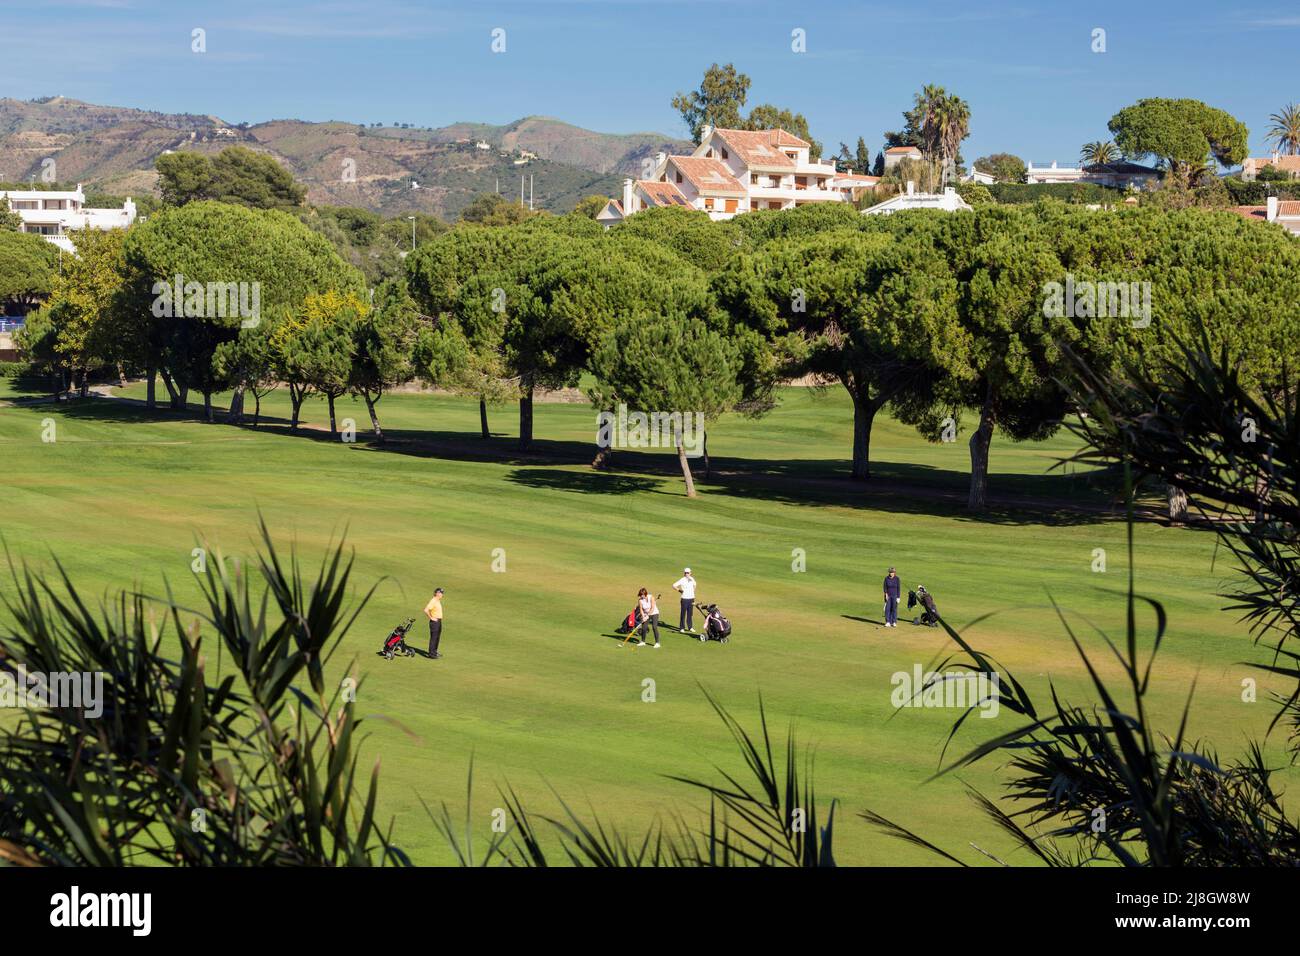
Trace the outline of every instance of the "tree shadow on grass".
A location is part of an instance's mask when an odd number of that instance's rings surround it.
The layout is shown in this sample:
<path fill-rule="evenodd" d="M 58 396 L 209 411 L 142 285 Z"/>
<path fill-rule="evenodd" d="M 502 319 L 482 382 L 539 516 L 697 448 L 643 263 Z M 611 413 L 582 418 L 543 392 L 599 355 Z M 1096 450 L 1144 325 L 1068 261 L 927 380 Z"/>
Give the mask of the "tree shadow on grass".
<path fill-rule="evenodd" d="M 659 492 L 659 482 L 648 478 L 597 471 L 582 472 L 564 469 L 518 468 L 506 476 L 509 481 L 530 487 L 573 492 L 585 494 L 625 494 L 635 492 Z"/>
<path fill-rule="evenodd" d="M 988 508 L 976 513 L 966 508 L 968 476 L 962 471 L 909 462 L 879 461 L 873 465 L 873 478 L 863 482 L 849 479 L 849 462 L 839 459 L 746 459 L 714 456 L 707 477 L 698 458 L 691 463 L 702 498 L 716 495 L 802 506 L 833 506 L 907 515 L 925 515 L 993 525 L 1082 525 L 1124 520 L 1124 509 L 1110 494 L 1111 476 L 1099 471 L 1076 475 L 1031 473 L 990 475 Z M 368 430 L 359 432 L 351 450 L 389 453 L 429 459 L 501 464 L 516 467 L 507 480 L 532 487 L 609 495 L 649 492 L 686 497 L 679 491 L 660 488 L 663 478 L 682 478 L 675 455 L 617 450 L 610 471 L 587 470 L 596 450 L 593 442 L 535 439 L 530 450 L 521 451 L 512 437 L 481 438 L 476 432 L 390 428 L 385 444 L 374 443 Z M 69 418 L 110 422 L 153 421 L 206 422 L 202 406 L 191 405 L 183 412 L 163 406 L 148 410 L 142 401 L 93 398 L 38 406 Z M 238 427 L 246 431 L 340 444 L 340 437 L 320 428 L 304 427 L 294 432 L 284 418 L 263 417 L 255 430 L 247 420 Z M 224 409 L 214 408 L 214 425 L 224 425 Z"/>

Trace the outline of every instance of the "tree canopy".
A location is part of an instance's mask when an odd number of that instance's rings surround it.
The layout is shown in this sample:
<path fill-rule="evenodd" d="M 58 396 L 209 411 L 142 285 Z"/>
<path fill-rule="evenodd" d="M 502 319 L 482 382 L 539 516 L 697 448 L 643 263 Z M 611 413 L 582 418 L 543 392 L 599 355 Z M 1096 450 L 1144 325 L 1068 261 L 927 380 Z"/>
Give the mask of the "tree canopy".
<path fill-rule="evenodd" d="M 1190 171 L 1212 158 L 1224 167 L 1238 164 L 1247 156 L 1248 130 L 1244 124 L 1226 112 L 1194 99 L 1146 98 L 1121 110 L 1112 117 L 1108 125 L 1117 146 L 1126 156 L 1137 158 L 1153 156 L 1165 164 L 1176 176 L 1185 181 Z"/>

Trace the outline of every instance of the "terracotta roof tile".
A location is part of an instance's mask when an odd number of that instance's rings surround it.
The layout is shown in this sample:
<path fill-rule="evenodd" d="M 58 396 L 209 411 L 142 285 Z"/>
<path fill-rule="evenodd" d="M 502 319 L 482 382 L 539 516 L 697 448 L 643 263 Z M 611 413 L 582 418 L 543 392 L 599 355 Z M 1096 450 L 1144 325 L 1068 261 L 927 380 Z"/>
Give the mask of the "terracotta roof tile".
<path fill-rule="evenodd" d="M 726 129 L 715 129 L 714 134 L 736 153 L 747 166 L 770 169 L 795 169 L 795 162 L 782 151 L 781 147 L 809 147 L 808 143 L 781 129 L 753 131 Z"/>
<path fill-rule="evenodd" d="M 674 183 L 651 180 L 637 181 L 637 186 L 652 203 L 659 206 L 682 206 L 690 208 L 690 204 Z"/>
<path fill-rule="evenodd" d="M 720 160 L 703 157 L 687 157 L 673 156 L 668 159 L 669 165 L 674 166 L 700 193 L 745 195 L 745 189 Z"/>
<path fill-rule="evenodd" d="M 1300 217 L 1300 201 L 1283 201 L 1278 203 L 1278 215 L 1281 217 Z"/>

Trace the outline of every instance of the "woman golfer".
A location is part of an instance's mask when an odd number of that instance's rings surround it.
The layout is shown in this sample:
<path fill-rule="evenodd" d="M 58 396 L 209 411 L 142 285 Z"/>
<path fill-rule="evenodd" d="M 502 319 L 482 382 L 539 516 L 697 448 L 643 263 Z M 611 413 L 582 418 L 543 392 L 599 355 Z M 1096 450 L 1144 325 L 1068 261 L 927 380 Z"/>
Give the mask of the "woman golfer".
<path fill-rule="evenodd" d="M 897 627 L 897 613 L 901 590 L 901 582 L 895 571 L 895 567 L 890 567 L 883 583 L 885 622 L 885 627 Z"/>
<path fill-rule="evenodd" d="M 638 591 L 638 605 L 641 620 L 640 631 L 640 636 L 644 639 L 647 624 L 652 628 L 655 638 L 654 647 L 659 649 L 660 643 L 658 627 L 659 617 L 659 611 L 655 598 L 650 595 L 647 589 L 643 587 Z"/>

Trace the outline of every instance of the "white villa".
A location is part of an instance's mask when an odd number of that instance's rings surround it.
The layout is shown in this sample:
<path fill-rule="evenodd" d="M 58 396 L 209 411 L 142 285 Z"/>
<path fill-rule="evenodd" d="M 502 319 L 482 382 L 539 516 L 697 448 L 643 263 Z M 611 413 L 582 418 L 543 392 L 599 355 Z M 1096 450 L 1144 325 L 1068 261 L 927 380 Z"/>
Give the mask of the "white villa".
<path fill-rule="evenodd" d="M 923 161 L 924 155 L 917 146 L 904 146 L 890 147 L 884 150 L 884 169 L 889 169 L 897 165 L 904 160 Z"/>
<path fill-rule="evenodd" d="M 910 181 L 906 183 L 906 191 L 861 211 L 863 215 L 888 215 L 901 211 L 915 209 L 936 209 L 948 212 L 970 211 L 971 207 L 956 191 L 953 187 L 947 187 L 940 193 L 924 193 L 915 191 L 914 183 Z"/>
<path fill-rule="evenodd" d="M 877 178 L 836 171 L 835 164 L 811 161 L 809 143 L 782 129 L 751 131 L 704 127 L 700 143 L 690 156 L 657 155 L 650 178 L 624 181 L 622 197 L 610 200 L 596 217 L 606 228 L 648 207 L 675 206 L 706 211 L 713 220 L 724 220 L 748 211 L 764 209 L 789 209 L 815 202 L 851 202 L 862 189 L 874 187 Z"/>
<path fill-rule="evenodd" d="M 1086 166 L 1059 166 L 1054 160 L 1049 166 L 1035 166 L 1032 162 L 1028 164 L 1026 182 L 1030 184 L 1087 183 L 1124 188 L 1139 188 L 1151 182 L 1158 181 L 1161 175 L 1160 171 L 1151 167 L 1124 161 L 1091 164 Z"/>
<path fill-rule="evenodd" d="M 0 192 L 0 199 L 6 199 L 11 210 L 18 213 L 23 222 L 22 231 L 41 235 L 64 251 L 73 252 L 73 246 L 69 232 L 73 230 L 126 228 L 136 220 L 136 207 L 131 198 L 127 198 L 122 209 L 90 208 L 85 206 L 83 186 L 79 183 L 75 191 L 12 190 Z"/>

